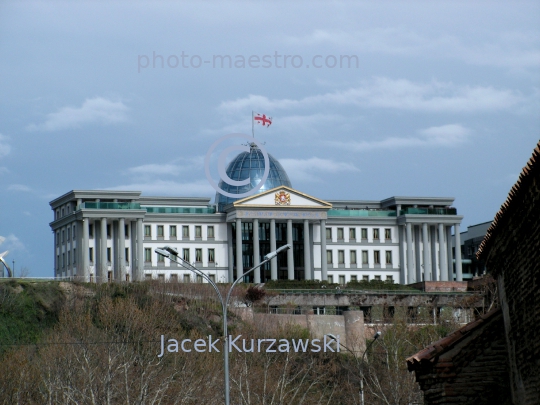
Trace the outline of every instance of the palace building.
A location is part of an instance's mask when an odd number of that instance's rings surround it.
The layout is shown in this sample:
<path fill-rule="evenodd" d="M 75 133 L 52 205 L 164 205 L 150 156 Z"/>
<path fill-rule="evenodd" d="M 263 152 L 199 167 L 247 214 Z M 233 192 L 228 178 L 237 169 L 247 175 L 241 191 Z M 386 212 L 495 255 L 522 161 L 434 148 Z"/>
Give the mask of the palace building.
<path fill-rule="evenodd" d="M 461 249 L 456 249 L 454 258 L 451 245 L 460 246 L 460 226 L 462 218 L 451 205 L 455 199 L 448 197 L 391 197 L 381 201 L 363 200 L 324 200 L 294 189 L 287 174 L 279 162 L 269 154 L 270 169 L 267 179 L 257 194 L 237 200 L 217 193 L 213 204 L 209 198 L 144 196 L 138 191 L 73 190 L 49 202 L 55 216 L 50 225 L 54 235 L 54 272 L 56 277 L 68 277 L 95 282 L 155 279 L 163 281 L 203 282 L 193 273 L 155 253 L 156 248 L 167 245 L 177 249 L 179 255 L 217 282 L 230 282 L 261 261 L 266 254 L 289 242 L 294 247 L 246 277 L 246 281 L 257 283 L 277 279 L 317 279 L 342 284 L 356 280 L 391 280 L 405 285 L 425 281 L 463 280 L 472 276 L 462 273 Z M 249 152 L 242 152 L 229 163 L 226 173 L 234 181 L 251 178 L 251 184 L 236 187 L 220 181 L 221 189 L 237 194 L 247 191 L 261 180 L 264 170 L 264 156 L 253 143 Z"/>

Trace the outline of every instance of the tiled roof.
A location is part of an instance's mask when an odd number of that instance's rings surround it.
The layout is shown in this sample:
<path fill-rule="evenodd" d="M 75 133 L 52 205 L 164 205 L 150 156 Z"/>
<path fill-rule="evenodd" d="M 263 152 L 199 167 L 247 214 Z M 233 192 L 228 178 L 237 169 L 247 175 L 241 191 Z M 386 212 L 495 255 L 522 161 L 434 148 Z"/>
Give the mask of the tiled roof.
<path fill-rule="evenodd" d="M 481 316 L 476 320 L 466 325 L 445 337 L 439 340 L 410 357 L 406 359 L 408 368 L 409 371 L 413 371 L 426 362 L 434 363 L 440 355 L 454 347 L 457 343 L 468 336 L 475 330 L 483 326 L 495 316 L 501 312 L 500 308 L 495 308 L 486 314 Z"/>
<path fill-rule="evenodd" d="M 480 260 L 486 260 L 491 245 L 495 237 L 502 225 L 501 224 L 512 210 L 513 210 L 522 203 L 521 195 L 527 192 L 528 186 L 532 179 L 540 173 L 540 143 L 539 141 L 531 157 L 521 172 L 517 182 L 513 186 L 509 193 L 507 198 L 495 216 L 491 226 L 489 227 L 483 240 L 475 256 Z"/>

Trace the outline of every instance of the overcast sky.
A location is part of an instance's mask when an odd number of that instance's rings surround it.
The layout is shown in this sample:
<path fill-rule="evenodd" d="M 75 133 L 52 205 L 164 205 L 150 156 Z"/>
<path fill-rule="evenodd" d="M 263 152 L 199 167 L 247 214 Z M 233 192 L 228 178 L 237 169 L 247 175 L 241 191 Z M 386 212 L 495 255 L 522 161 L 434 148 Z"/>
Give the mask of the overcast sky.
<path fill-rule="evenodd" d="M 48 202 L 73 189 L 107 189 L 140 190 L 147 195 L 214 196 L 204 173 L 204 156 L 215 139 L 232 132 L 251 133 L 251 110 L 273 116 L 271 128 L 257 128 L 256 138 L 266 141 L 266 149 L 285 166 L 294 188 L 322 199 L 381 199 L 393 196 L 453 196 L 464 227 L 492 219 L 538 142 L 540 129 L 540 2 L 423 1 L 415 2 L 215 2 L 56 2 L 2 1 L 0 7 L 0 235 L 6 237 L 0 251 L 9 249 L 8 261 L 16 260 L 16 270 L 26 267 L 33 276 L 53 276 L 53 239 L 49 224 L 53 218 Z"/>

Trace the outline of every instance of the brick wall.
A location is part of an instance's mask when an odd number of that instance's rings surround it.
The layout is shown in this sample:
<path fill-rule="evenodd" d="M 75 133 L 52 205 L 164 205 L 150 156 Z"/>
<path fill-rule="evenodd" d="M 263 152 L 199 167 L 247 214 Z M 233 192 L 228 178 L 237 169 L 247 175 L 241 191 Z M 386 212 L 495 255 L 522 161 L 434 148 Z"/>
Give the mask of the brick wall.
<path fill-rule="evenodd" d="M 538 325 L 540 325 L 540 303 L 538 297 L 540 286 L 540 171 L 537 164 L 528 174 L 527 182 L 522 182 L 520 192 L 515 194 L 511 203 L 499 222 L 495 231 L 491 236 L 489 251 L 487 253 L 486 267 L 497 279 L 499 288 L 500 302 L 504 316 L 507 343 L 511 374 L 511 382 L 514 404 L 540 404 L 540 339 L 538 335 Z"/>
<path fill-rule="evenodd" d="M 426 358 L 414 366 L 416 377 L 424 394 L 425 404 L 511 405 L 510 389 L 508 385 L 508 369 L 506 357 L 506 345 L 504 334 L 503 316 L 500 310 L 496 310 L 483 323 L 462 328 L 460 333 L 465 334 L 462 338 L 455 340 L 442 339 L 439 346 L 435 342 L 433 349 L 440 352 L 431 358 Z"/>

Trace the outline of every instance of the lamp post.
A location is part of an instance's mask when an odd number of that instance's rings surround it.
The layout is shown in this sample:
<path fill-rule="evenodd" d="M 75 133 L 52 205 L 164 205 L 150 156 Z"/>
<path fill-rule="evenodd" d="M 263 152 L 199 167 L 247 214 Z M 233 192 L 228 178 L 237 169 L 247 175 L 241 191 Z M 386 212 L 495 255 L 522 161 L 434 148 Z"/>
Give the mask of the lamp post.
<path fill-rule="evenodd" d="M 363 368 L 364 362 L 365 357 L 369 349 L 377 339 L 381 336 L 381 332 L 377 331 L 374 336 L 372 341 L 368 345 L 364 351 L 362 357 L 361 361 L 359 362 L 354 352 L 346 346 L 341 343 L 334 335 L 330 334 L 326 335 L 333 339 L 349 352 L 352 354 L 356 361 L 358 367 L 360 371 L 360 405 L 364 405 L 364 372 Z"/>
<path fill-rule="evenodd" d="M 211 284 L 218 296 L 222 306 L 223 327 L 224 341 L 224 374 L 225 396 L 225 404 L 230 405 L 229 361 L 228 334 L 227 318 L 228 306 L 232 291 L 238 282 L 240 282 L 248 274 L 265 264 L 278 255 L 278 254 L 291 248 L 289 243 L 266 255 L 261 263 L 245 272 L 244 274 L 234 281 L 228 292 L 225 301 L 215 282 L 210 279 L 207 275 L 188 262 L 178 257 L 178 253 L 174 248 L 167 246 L 155 250 L 156 253 L 160 255 L 168 258 L 172 261 L 182 266 L 207 280 L 209 284 Z M 170 258 L 172 254 L 175 258 Z"/>

